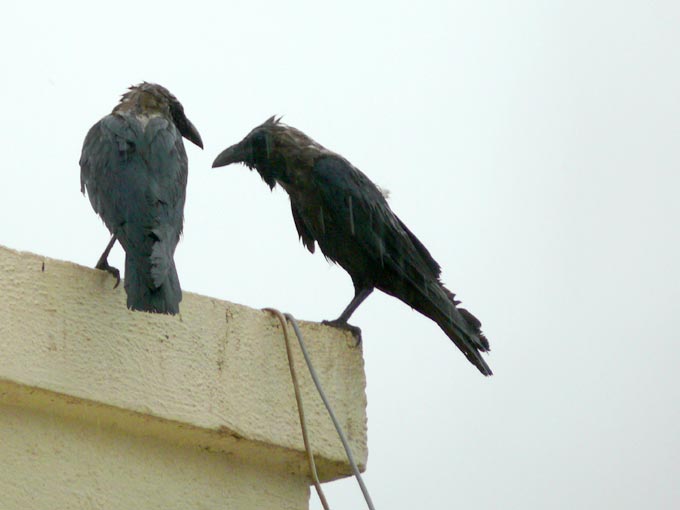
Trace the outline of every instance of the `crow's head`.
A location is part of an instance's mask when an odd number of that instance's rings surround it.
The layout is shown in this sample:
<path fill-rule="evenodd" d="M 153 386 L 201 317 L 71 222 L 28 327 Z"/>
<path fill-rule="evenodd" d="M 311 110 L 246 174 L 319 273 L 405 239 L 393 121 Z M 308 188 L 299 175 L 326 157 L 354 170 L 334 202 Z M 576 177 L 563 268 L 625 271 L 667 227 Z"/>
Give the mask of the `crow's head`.
<path fill-rule="evenodd" d="M 279 123 L 280 119 L 273 116 L 262 124 L 254 129 L 240 142 L 229 147 L 220 153 L 212 164 L 212 168 L 224 166 L 234 163 L 243 163 L 251 169 L 255 168 L 267 184 L 272 188 L 276 185 L 276 179 L 285 169 L 285 161 L 276 147 L 276 142 L 281 130 L 289 127 Z"/>
<path fill-rule="evenodd" d="M 313 160 L 320 155 L 332 154 L 319 144 L 297 129 L 280 122 L 280 118 L 273 116 L 266 121 L 252 130 L 242 141 L 226 149 L 216 157 L 213 163 L 212 167 L 220 167 L 235 163 L 242 163 L 251 168 L 255 168 L 266 183 L 272 188 L 278 183 L 285 185 L 294 180 L 294 169 L 313 167 Z"/>
<path fill-rule="evenodd" d="M 233 163 L 242 163 L 251 169 L 255 168 L 266 183 L 272 188 L 276 185 L 276 178 L 282 169 L 277 167 L 285 163 L 275 149 L 278 129 L 287 127 L 280 123 L 281 117 L 272 116 L 254 129 L 241 141 L 223 150 L 213 161 L 213 168 L 229 165 Z"/>
<path fill-rule="evenodd" d="M 143 82 L 143 83 L 129 87 L 129 91 L 122 96 L 120 105 L 116 109 L 128 107 L 133 107 L 138 110 L 144 112 L 158 112 L 166 116 L 169 116 L 182 136 L 199 147 L 203 149 L 203 143 L 201 137 L 196 128 L 186 116 L 182 105 L 172 93 L 164 87 L 153 83 Z"/>

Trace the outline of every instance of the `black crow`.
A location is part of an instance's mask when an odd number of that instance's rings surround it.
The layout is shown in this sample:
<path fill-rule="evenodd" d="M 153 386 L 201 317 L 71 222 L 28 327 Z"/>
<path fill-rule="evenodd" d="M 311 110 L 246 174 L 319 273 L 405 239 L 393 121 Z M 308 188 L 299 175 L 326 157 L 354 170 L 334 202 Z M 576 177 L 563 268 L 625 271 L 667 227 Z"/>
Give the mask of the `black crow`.
<path fill-rule="evenodd" d="M 480 321 L 464 308 L 458 308 L 454 295 L 440 281 L 440 267 L 426 248 L 392 211 L 382 191 L 365 175 L 341 156 L 325 148 L 300 131 L 273 117 L 254 129 L 240 142 L 224 150 L 214 161 L 213 168 L 239 162 L 255 169 L 272 190 L 277 183 L 289 194 L 294 222 L 303 243 L 313 254 L 316 242 L 327 258 L 341 265 L 351 276 L 356 294 L 339 318 L 327 323 L 348 328 L 347 321 L 364 299 L 376 288 L 397 298 L 436 322 L 467 358 L 483 375 L 492 375 L 491 371 L 479 352 L 489 351 L 489 343 L 481 331 Z"/>
<path fill-rule="evenodd" d="M 113 236 L 95 267 L 110 272 L 120 282 L 119 271 L 108 264 L 107 257 L 117 239 L 125 251 L 125 285 L 128 309 L 171 314 L 178 313 L 182 294 L 173 256 L 183 228 L 183 217 L 188 171 L 188 163 L 182 136 L 202 148 L 202 140 L 197 130 L 184 114 L 183 106 L 169 91 L 160 85 L 145 82 L 129 88 L 113 111 L 95 124 L 89 131 L 85 139 L 80 160 L 81 174 L 81 191 L 87 194 L 93 208 L 101 217 Z"/>

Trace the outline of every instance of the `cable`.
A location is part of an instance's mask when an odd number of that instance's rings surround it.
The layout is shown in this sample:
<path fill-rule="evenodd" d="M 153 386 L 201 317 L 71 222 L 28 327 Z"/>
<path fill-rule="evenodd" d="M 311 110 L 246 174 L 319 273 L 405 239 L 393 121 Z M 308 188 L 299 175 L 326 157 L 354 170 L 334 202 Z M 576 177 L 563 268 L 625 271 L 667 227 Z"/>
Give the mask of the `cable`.
<path fill-rule="evenodd" d="M 292 324 L 297 337 L 311 376 L 340 438 L 355 476 L 368 506 L 370 510 L 375 510 L 372 500 L 364 483 L 350 448 L 349 444 L 338 420 L 322 388 L 319 380 L 306 349 L 301 333 L 296 320 L 291 314 L 287 313 L 284 315 Z"/>
<path fill-rule="evenodd" d="M 264 310 L 273 314 L 279 319 L 283 330 L 288 361 L 296 399 L 301 426 L 303 440 L 308 460 L 308 464 L 314 485 L 322 505 L 325 510 L 331 510 L 326 499 L 319 480 L 307 432 L 307 426 L 297 377 L 294 365 L 286 321 L 280 311 L 272 308 L 264 308 Z"/>

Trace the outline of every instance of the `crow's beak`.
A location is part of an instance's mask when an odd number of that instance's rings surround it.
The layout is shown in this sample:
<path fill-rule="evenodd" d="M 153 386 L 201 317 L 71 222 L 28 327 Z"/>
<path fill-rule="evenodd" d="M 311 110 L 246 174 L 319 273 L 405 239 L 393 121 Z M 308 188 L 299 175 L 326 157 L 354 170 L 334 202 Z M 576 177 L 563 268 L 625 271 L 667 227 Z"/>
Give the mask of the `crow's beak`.
<path fill-rule="evenodd" d="M 185 138 L 193 143 L 202 149 L 203 149 L 203 143 L 200 135 L 195 126 L 185 117 L 184 118 L 179 126 L 180 132 Z"/>
<path fill-rule="evenodd" d="M 213 168 L 225 166 L 230 164 L 244 161 L 244 152 L 241 143 L 231 146 L 223 151 L 217 156 L 212 165 Z"/>

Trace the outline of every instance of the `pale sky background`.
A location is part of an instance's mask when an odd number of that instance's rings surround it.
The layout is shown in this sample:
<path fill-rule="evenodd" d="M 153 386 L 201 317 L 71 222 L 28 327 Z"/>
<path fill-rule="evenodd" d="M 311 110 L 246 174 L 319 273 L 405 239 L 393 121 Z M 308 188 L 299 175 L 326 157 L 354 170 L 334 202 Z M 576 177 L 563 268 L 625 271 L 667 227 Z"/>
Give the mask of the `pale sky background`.
<path fill-rule="evenodd" d="M 680 320 L 680 241 L 680 4 L 675 1 L 392 2 L 149 2 L 5 2 L 0 17 L 3 179 L 0 189 L 0 244 L 93 267 L 110 235 L 79 190 L 79 155 L 88 128 L 112 109 L 127 86 L 145 80 L 163 84 L 177 96 L 204 139 L 205 152 L 186 142 L 190 165 L 184 237 L 175 255 L 183 289 L 255 307 L 274 306 L 307 320 L 335 319 L 352 296 L 352 282 L 343 270 L 306 251 L 298 241 L 284 190 L 271 193 L 256 173 L 239 166 L 211 170 L 213 157 L 274 113 L 348 159 L 391 194 L 391 207 L 425 244 L 443 267 L 443 280 L 482 321 L 493 348 L 488 361 L 496 375 L 485 380 L 434 324 L 391 297 L 375 292 L 352 317 L 363 330 L 368 389 L 369 462 L 365 478 L 378 509 L 501 509 L 680 508 Z M 358 486 L 350 479 L 325 485 L 333 509 L 363 508 Z M 118 247 L 110 261 L 123 268 L 122 252 Z M 321 508 L 313 494 L 311 508 Z"/>

